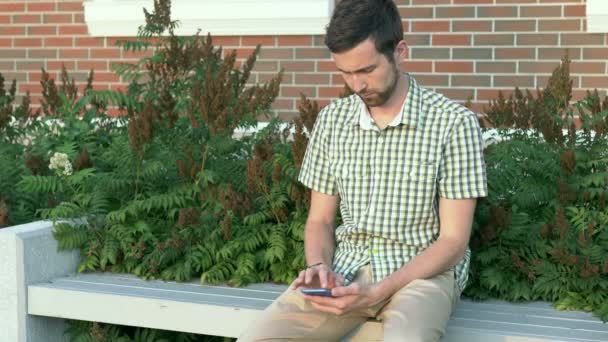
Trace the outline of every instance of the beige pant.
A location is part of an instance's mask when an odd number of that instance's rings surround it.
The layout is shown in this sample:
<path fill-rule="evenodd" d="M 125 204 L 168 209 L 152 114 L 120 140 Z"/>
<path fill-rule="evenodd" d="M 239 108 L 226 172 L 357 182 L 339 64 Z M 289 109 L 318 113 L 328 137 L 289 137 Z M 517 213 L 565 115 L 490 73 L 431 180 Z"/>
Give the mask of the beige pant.
<path fill-rule="evenodd" d="M 384 341 L 438 341 L 445 333 L 448 320 L 458 300 L 460 294 L 456 288 L 453 271 L 450 270 L 432 278 L 415 280 L 394 294 L 389 301 L 368 309 L 360 310 L 339 316 L 318 311 L 297 292 L 289 289 L 280 296 L 273 304 L 269 306 L 238 340 L 238 342 L 265 341 L 337 341 L 356 327 L 370 318 L 376 318 L 383 323 Z M 355 282 L 371 283 L 371 268 L 368 264 L 358 272 Z"/>

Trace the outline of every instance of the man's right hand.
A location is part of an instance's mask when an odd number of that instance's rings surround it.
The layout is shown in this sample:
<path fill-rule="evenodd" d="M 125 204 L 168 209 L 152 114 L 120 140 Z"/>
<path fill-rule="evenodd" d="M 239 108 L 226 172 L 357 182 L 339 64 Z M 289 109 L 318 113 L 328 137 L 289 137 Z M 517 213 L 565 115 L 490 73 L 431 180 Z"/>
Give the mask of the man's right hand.
<path fill-rule="evenodd" d="M 301 271 L 297 279 L 292 284 L 292 289 L 296 291 L 299 287 L 324 288 L 330 289 L 344 284 L 344 279 L 342 275 L 334 272 L 325 264 L 319 264 L 305 269 Z"/>

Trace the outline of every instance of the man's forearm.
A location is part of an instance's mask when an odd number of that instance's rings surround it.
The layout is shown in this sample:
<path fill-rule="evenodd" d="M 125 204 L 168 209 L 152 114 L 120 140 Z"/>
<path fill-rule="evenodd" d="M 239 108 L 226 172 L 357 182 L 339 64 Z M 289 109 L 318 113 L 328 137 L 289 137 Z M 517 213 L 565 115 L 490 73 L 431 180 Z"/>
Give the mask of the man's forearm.
<path fill-rule="evenodd" d="M 467 247 L 457 242 L 439 238 L 435 243 L 415 257 L 408 263 L 378 284 L 378 289 L 383 299 L 388 298 L 415 279 L 421 279 L 430 278 L 451 268 L 461 260 Z"/>
<path fill-rule="evenodd" d="M 305 252 L 307 264 L 310 265 L 319 263 L 323 263 L 331 268 L 332 264 L 335 245 L 333 229 L 333 225 L 331 224 L 318 223 L 310 221 L 306 223 L 305 234 Z"/>

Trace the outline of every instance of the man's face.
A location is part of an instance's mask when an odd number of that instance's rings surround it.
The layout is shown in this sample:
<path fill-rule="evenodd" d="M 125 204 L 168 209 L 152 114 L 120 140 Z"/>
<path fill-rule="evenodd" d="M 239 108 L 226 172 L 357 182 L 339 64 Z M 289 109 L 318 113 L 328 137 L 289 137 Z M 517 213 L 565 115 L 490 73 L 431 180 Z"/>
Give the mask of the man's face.
<path fill-rule="evenodd" d="M 399 70 L 395 62 L 390 60 L 384 55 L 378 52 L 375 47 L 374 42 L 369 38 L 350 50 L 340 53 L 332 53 L 335 64 L 342 74 L 347 86 L 363 100 L 368 107 L 381 106 L 387 102 L 395 90 L 399 76 Z"/>

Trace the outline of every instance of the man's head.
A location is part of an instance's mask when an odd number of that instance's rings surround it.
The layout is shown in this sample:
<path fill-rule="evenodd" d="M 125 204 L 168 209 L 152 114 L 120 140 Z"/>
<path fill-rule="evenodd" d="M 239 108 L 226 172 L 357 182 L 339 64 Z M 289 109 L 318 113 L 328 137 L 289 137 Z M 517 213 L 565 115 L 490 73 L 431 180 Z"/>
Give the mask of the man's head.
<path fill-rule="evenodd" d="M 351 49 L 369 38 L 373 41 L 377 51 L 385 56 L 392 62 L 393 53 L 399 42 L 403 40 L 403 30 L 401 18 L 398 9 L 392 0 L 342 0 L 336 6 L 326 32 L 325 43 L 332 53 L 341 53 Z"/>
<path fill-rule="evenodd" d="M 403 39 L 403 32 L 401 20 L 398 10 L 392 0 L 342 0 L 336 7 L 327 29 L 325 42 L 331 52 L 337 67 L 341 72 L 348 87 L 359 96 L 369 107 L 380 106 L 384 105 L 394 93 L 400 74 L 397 59 L 404 56 L 407 52 L 407 47 Z"/>

